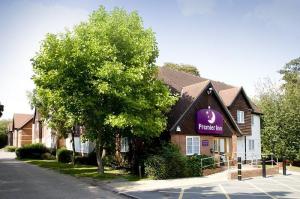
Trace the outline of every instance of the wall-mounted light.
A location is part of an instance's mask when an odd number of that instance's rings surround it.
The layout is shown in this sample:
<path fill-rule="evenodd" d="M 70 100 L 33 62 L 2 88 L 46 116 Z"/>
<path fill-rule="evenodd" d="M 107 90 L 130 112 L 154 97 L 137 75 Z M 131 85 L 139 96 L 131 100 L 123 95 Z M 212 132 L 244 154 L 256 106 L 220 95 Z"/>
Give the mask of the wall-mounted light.
<path fill-rule="evenodd" d="M 209 87 L 207 91 L 207 94 L 210 95 L 212 93 L 213 89 L 212 87 Z"/>
<path fill-rule="evenodd" d="M 181 132 L 181 130 L 180 126 L 177 126 L 176 128 L 176 132 Z"/>

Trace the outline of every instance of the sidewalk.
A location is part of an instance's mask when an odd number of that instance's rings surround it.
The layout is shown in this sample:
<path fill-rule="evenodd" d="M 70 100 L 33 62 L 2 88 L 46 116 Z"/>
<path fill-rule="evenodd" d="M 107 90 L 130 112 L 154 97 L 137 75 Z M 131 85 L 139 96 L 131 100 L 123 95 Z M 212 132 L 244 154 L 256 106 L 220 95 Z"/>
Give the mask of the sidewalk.
<path fill-rule="evenodd" d="M 120 182 L 111 181 L 105 185 L 110 187 L 116 191 L 122 193 L 126 192 L 139 191 L 152 191 L 156 190 L 163 189 L 178 187 L 187 187 L 192 186 L 209 183 L 216 182 L 223 182 L 228 180 L 227 177 L 227 171 L 222 172 L 203 177 L 182 178 L 178 179 L 160 180 L 142 180 L 135 182 L 127 182 L 129 181 Z"/>

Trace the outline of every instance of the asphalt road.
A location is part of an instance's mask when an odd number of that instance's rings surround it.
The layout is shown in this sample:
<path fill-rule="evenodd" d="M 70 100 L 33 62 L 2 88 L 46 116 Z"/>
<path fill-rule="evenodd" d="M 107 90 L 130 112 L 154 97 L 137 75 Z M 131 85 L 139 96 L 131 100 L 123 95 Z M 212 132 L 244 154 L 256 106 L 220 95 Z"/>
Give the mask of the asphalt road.
<path fill-rule="evenodd" d="M 239 181 L 236 180 L 205 184 L 189 187 L 182 187 L 179 185 L 171 189 L 164 189 L 153 191 L 145 191 L 127 192 L 125 193 L 137 198 L 150 199 L 154 198 L 156 199 L 160 198 L 169 199 L 192 199 L 196 198 L 215 199 L 271 199 L 279 198 L 286 199 L 300 199 L 300 175 L 290 175 L 286 176 L 280 175 L 276 175 L 276 176 L 264 178 L 260 177 Z"/>
<path fill-rule="evenodd" d="M 82 198 L 86 199 L 107 198 L 124 198 L 120 195 L 118 195 L 106 190 L 104 190 L 100 187 L 70 176 L 59 173 L 33 165 L 27 164 L 23 162 L 15 160 L 13 154 L 0 151 L 0 198 L 3 199 L 76 199 Z"/>

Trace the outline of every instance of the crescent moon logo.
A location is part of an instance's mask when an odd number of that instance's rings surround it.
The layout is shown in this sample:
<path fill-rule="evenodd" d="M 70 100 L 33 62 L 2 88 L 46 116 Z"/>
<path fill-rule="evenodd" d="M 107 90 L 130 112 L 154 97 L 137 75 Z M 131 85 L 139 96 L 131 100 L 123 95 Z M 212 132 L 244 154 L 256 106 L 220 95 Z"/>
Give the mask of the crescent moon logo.
<path fill-rule="evenodd" d="M 214 112 L 212 111 L 211 110 L 212 115 L 211 119 L 207 121 L 211 124 L 213 124 L 215 121 L 216 117 Z"/>

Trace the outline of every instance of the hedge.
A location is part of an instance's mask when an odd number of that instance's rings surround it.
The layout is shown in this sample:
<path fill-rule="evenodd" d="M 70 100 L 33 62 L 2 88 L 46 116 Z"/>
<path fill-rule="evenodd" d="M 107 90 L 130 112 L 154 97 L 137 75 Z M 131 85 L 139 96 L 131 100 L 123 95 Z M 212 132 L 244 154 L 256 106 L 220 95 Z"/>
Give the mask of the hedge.
<path fill-rule="evenodd" d="M 36 144 L 29 144 L 22 147 L 16 149 L 16 155 L 18 159 L 27 159 L 25 158 L 34 159 L 42 159 L 42 154 L 47 153 L 49 153 L 49 149 L 42 144 L 38 143 Z"/>
<path fill-rule="evenodd" d="M 67 163 L 71 162 L 72 160 L 72 151 L 70 151 L 65 148 L 61 148 L 57 150 L 57 158 L 58 162 Z"/>

